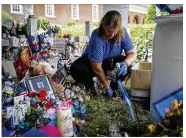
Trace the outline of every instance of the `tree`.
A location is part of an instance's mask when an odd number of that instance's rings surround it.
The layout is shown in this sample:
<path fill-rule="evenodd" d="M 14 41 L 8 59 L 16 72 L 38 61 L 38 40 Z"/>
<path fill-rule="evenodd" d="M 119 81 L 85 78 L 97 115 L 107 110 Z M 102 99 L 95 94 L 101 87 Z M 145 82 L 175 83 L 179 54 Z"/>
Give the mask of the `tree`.
<path fill-rule="evenodd" d="M 154 24 L 155 23 L 153 19 L 153 18 L 156 14 L 156 8 L 155 4 L 152 4 L 148 9 L 148 11 L 144 21 L 145 24 Z"/>

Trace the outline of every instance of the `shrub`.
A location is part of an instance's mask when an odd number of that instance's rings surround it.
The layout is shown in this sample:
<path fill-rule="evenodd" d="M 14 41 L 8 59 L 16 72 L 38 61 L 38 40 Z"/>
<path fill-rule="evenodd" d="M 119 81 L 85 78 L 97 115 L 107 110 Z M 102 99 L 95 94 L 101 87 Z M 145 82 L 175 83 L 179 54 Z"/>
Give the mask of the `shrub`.
<path fill-rule="evenodd" d="M 45 30 L 48 28 L 48 20 L 46 18 L 42 18 L 41 19 L 39 18 L 37 19 L 37 30 L 39 30 L 40 29 L 40 27 Z M 41 24 L 41 23 L 43 23 Z M 42 25 L 42 24 L 44 24 Z"/>
<path fill-rule="evenodd" d="M 148 46 L 152 46 L 153 37 L 154 27 L 155 29 L 155 24 L 151 24 L 147 25 L 129 25 L 131 37 L 132 41 L 137 48 L 138 59 L 142 59 L 141 58 L 143 54 L 143 49 Z M 64 34 L 71 34 L 73 40 L 75 37 L 76 36 L 85 37 L 85 25 L 76 25 L 72 26 L 62 27 L 62 29 L 60 33 L 58 33 L 58 37 L 63 37 Z M 85 45 L 85 41 L 84 41 L 80 43 L 80 47 L 81 46 Z"/>
<path fill-rule="evenodd" d="M 62 27 L 58 26 L 55 26 L 54 28 L 54 32 L 57 33 L 61 33 L 62 31 Z"/>
<path fill-rule="evenodd" d="M 75 20 L 70 20 L 72 21 L 67 22 L 67 26 L 74 26 L 75 24 Z"/>
<path fill-rule="evenodd" d="M 94 29 L 99 27 L 99 23 L 97 22 L 93 22 L 93 27 Z"/>
<path fill-rule="evenodd" d="M 5 27 L 11 28 L 12 23 L 12 19 L 13 21 L 14 19 L 10 14 L 6 12 L 2 12 L 2 25 L 7 26 Z"/>
<path fill-rule="evenodd" d="M 74 25 L 72 26 L 62 27 L 60 34 L 59 32 L 58 35 L 59 37 L 63 37 L 64 34 L 71 34 L 71 38 L 73 39 L 77 36 L 83 37 L 84 35 L 85 37 L 85 25 Z"/>
<path fill-rule="evenodd" d="M 151 24 L 155 23 L 153 19 L 154 15 L 155 17 L 156 12 L 156 8 L 155 4 L 153 4 L 148 8 L 148 12 L 145 18 L 145 19 L 144 23 L 147 24 Z"/>
<path fill-rule="evenodd" d="M 143 25 L 139 26 L 138 26 L 130 28 L 130 32 L 132 41 L 135 46 L 136 46 L 137 52 L 137 57 L 139 61 L 142 57 L 144 53 L 143 50 L 144 49 L 148 46 L 152 46 L 154 33 L 155 26 L 153 26 L 146 28 L 146 26 L 141 26 Z"/>

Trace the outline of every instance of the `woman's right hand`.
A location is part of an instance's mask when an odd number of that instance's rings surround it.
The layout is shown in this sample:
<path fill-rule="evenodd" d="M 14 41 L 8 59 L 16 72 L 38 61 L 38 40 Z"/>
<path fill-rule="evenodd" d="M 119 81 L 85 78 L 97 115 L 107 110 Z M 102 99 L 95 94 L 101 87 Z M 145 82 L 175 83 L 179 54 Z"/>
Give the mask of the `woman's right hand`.
<path fill-rule="evenodd" d="M 108 87 L 110 88 L 106 89 L 106 93 L 107 93 L 109 97 L 112 97 L 113 93 L 113 91 L 111 87 Z"/>

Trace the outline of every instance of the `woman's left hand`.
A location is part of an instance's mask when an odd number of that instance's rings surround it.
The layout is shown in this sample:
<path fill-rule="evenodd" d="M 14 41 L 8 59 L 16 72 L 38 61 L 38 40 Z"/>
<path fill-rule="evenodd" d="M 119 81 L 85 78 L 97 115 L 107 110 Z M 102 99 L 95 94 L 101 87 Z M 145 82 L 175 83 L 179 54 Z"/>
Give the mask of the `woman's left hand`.
<path fill-rule="evenodd" d="M 128 66 L 126 62 L 124 61 L 119 63 L 120 64 L 120 68 L 118 69 L 117 74 L 118 77 L 122 75 L 123 76 L 127 74 L 127 68 Z"/>

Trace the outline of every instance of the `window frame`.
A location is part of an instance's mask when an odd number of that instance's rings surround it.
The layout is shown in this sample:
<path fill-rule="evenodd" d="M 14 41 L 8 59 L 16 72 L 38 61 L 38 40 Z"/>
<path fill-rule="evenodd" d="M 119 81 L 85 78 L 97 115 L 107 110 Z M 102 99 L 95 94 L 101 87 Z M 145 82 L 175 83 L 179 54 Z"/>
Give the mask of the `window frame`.
<path fill-rule="evenodd" d="M 11 9 L 10 13 L 15 14 L 24 14 L 23 11 L 23 5 L 19 4 L 10 4 L 10 9 Z M 19 12 L 15 11 L 13 11 L 13 5 L 19 5 L 20 11 Z"/>
<path fill-rule="evenodd" d="M 99 17 L 99 9 L 97 8 L 99 8 L 98 4 L 92 4 L 92 21 L 98 22 L 99 18 L 98 15 Z M 94 19 L 94 6 L 96 6 L 96 19 Z"/>
<path fill-rule="evenodd" d="M 74 20 L 79 20 L 79 4 L 71 4 L 71 19 Z M 73 17 L 73 10 L 74 12 L 73 6 L 76 5 L 77 10 L 76 8 L 77 12 L 77 17 Z"/>
<path fill-rule="evenodd" d="M 45 4 L 45 15 L 46 17 L 55 18 L 55 10 L 54 6 L 56 5 L 52 4 Z M 47 12 L 48 5 L 52 5 L 52 15 L 49 15 Z"/>

